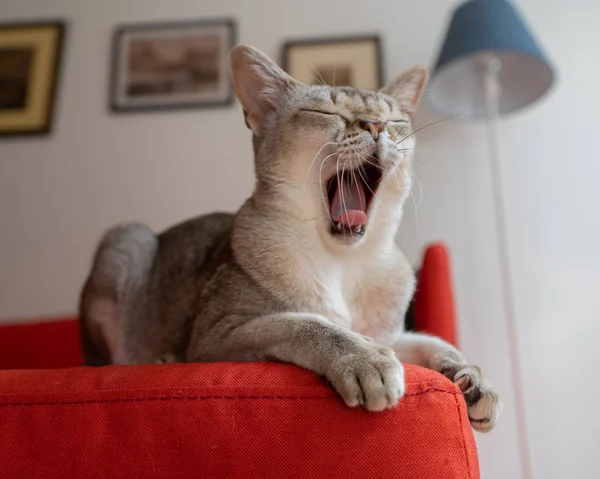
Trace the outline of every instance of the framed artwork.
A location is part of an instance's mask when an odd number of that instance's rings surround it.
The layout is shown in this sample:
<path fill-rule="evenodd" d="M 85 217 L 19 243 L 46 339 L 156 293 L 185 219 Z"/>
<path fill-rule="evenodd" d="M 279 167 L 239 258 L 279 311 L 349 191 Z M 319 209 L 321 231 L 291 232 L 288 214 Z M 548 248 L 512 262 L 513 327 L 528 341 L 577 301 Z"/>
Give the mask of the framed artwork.
<path fill-rule="evenodd" d="M 235 23 L 231 20 L 217 20 L 213 21 L 155 24 L 125 25 L 118 28 L 114 36 L 110 103 L 113 110 L 119 112 L 158 109 L 171 109 L 229 105 L 233 100 L 233 90 L 228 71 L 227 58 L 228 51 L 235 44 Z"/>
<path fill-rule="evenodd" d="M 62 21 L 9 24 L 0 24 L 0 136 L 48 134 L 51 130 L 65 27 Z"/>
<path fill-rule="evenodd" d="M 332 39 L 316 39 L 300 41 L 290 41 L 285 44 L 283 67 L 292 77 L 304 83 L 313 84 L 324 83 L 331 86 L 350 86 L 361 89 L 376 90 L 382 86 L 382 67 L 380 39 L 376 36 L 363 36 Z"/>

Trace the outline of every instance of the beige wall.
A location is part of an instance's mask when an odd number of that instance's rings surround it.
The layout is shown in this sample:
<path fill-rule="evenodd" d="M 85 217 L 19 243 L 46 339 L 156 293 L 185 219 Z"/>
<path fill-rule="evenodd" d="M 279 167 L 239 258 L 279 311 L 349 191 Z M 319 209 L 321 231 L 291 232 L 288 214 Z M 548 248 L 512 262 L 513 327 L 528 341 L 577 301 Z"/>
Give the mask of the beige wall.
<path fill-rule="evenodd" d="M 189 216 L 210 211 L 235 209 L 252 190 L 252 167 L 249 132 L 245 129 L 239 108 L 116 116 L 107 111 L 107 84 L 111 33 L 115 23 L 232 16 L 239 21 L 239 39 L 278 57 L 282 42 L 289 38 L 380 32 L 383 38 L 386 77 L 418 63 L 430 64 L 434 59 L 452 0 L 356 2 L 345 0 L 262 1 L 134 0 L 3 0 L 1 19 L 64 17 L 71 22 L 62 77 L 55 135 L 48 139 L 0 140 L 0 318 L 19 318 L 75 311 L 78 290 L 85 276 L 95 242 L 105 228 L 117 222 L 138 219 L 159 230 Z M 542 479 L 570 477 L 598 478 L 596 447 L 600 421 L 593 401 L 600 391 L 592 382 L 600 366 L 595 352 L 600 334 L 600 255 L 596 252 L 600 236 L 600 221 L 594 207 L 600 203 L 597 183 L 600 173 L 596 143 L 600 100 L 597 83 L 600 66 L 596 49 L 600 44 L 599 3 L 593 0 L 562 2 L 523 0 L 521 6 L 558 67 L 560 77 L 555 91 L 532 109 L 502 121 L 502 131 L 510 232 L 513 249 L 520 342 L 526 385 L 528 423 L 535 477 Z M 447 241 L 452 251 L 462 347 L 473 360 L 483 366 L 504 397 L 507 409 L 496 432 L 478 438 L 484 479 L 520 478 L 505 329 L 499 286 L 489 168 L 485 155 L 484 128 L 446 122 L 421 132 L 417 171 L 423 191 L 414 193 L 420 203 L 417 222 L 411 202 L 399 240 L 415 262 L 424 243 L 438 238 Z M 424 108 L 417 121 L 424 125 L 433 118 Z"/>

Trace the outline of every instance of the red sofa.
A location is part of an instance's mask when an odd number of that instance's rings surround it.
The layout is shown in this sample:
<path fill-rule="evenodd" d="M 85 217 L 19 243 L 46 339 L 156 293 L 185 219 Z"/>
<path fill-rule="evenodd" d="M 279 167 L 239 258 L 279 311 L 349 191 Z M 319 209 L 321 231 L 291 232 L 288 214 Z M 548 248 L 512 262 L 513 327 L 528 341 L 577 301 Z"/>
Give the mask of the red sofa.
<path fill-rule="evenodd" d="M 454 478 L 479 479 L 476 448 L 461 391 L 442 375 L 414 366 L 406 365 L 407 394 L 395 408 L 378 414 L 347 408 L 322 379 L 295 366 L 275 363 L 239 363 L 179 364 L 93 368 L 81 367 L 78 326 L 74 319 L 0 327 L 0 385 L 0 477 L 13 478 L 387 478 L 433 479 Z M 420 281 L 427 277 L 427 261 L 435 263 L 438 281 L 422 288 L 417 296 L 416 323 L 427 326 L 429 314 L 436 317 L 427 330 L 434 333 L 441 317 L 453 322 L 447 255 L 440 245 L 423 265 Z M 444 325 L 439 332 L 454 334 L 454 325 Z"/>

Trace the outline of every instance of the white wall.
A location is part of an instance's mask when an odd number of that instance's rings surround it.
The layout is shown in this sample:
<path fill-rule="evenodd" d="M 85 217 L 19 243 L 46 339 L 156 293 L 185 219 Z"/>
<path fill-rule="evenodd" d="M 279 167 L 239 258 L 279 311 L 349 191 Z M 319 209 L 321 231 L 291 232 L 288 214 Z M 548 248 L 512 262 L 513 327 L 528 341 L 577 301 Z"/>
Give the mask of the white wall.
<path fill-rule="evenodd" d="M 600 431 L 600 415 L 594 412 L 600 388 L 595 380 L 600 363 L 596 353 L 600 342 L 600 251 L 600 217 L 596 210 L 600 202 L 600 155 L 596 146 L 600 95 L 595 79 L 600 73 L 598 56 L 600 5 L 592 0 L 564 2 L 524 1 L 518 3 L 558 70 L 558 82 L 549 96 L 533 107 L 501 122 L 502 150 L 515 284 L 520 357 L 522 361 L 529 441 L 534 478 L 600 478 L 600 461 L 596 453 Z M 509 381 L 506 359 L 506 336 L 500 297 L 490 177 L 483 128 L 444 123 L 424 131 L 420 138 L 420 147 L 434 152 L 421 154 L 417 173 L 423 185 L 423 200 L 418 211 L 419 241 L 411 241 L 416 227 L 415 215 L 408 209 L 402 237 L 411 245 L 437 238 L 445 239 L 452 249 L 463 345 L 473 357 L 478 358 L 495 380 Z M 481 477 L 521 477 L 507 468 L 504 475 L 486 468 L 486 455 Z M 507 438 L 515 447 L 516 437 L 497 438 L 493 448 Z M 512 404 L 506 405 L 513 415 Z"/>
<path fill-rule="evenodd" d="M 239 21 L 239 41 L 252 43 L 277 58 L 284 39 L 378 32 L 383 35 L 386 78 L 416 63 L 432 63 L 452 4 L 446 0 L 361 2 L 305 0 L 300 2 L 223 0 L 219 2 L 124 0 L 3 0 L 2 20 L 63 16 L 71 22 L 62 77 L 55 135 L 48 139 L 2 140 L 0 147 L 0 318 L 15 318 L 74 311 L 78 290 L 85 276 L 95 242 L 108 225 L 136 218 L 159 230 L 186 217 L 218 209 L 234 210 L 252 190 L 252 165 L 249 140 L 238 106 L 230 109 L 115 116 L 106 111 L 110 34 L 115 23 L 232 16 Z M 600 46 L 599 5 L 595 0 L 572 0 L 566 3 L 524 0 L 521 7 L 559 69 L 560 79 L 553 93 L 533 108 L 503 122 L 502 131 L 511 242 L 513 246 L 521 358 L 523 362 L 531 452 L 535 478 L 599 477 L 595 454 L 600 420 L 592 402 L 600 391 L 593 381 L 599 365 L 594 353 L 600 332 L 600 297 L 594 290 L 600 282 L 600 222 L 592 207 L 600 202 L 600 190 L 594 187 L 600 172 L 595 137 L 600 101 L 597 85 L 600 63 L 592 50 Z M 452 251 L 462 346 L 469 356 L 484 368 L 505 399 L 506 410 L 496 431 L 478 438 L 483 479 L 520 478 L 508 361 L 507 342 L 499 287 L 490 174 L 486 157 L 483 127 L 443 123 L 421 132 L 417 172 L 424 189 L 417 220 L 410 203 L 400 241 L 416 263 L 422 244 L 435 239 L 447 241 Z M 423 125 L 434 118 L 424 109 L 418 120 Z"/>

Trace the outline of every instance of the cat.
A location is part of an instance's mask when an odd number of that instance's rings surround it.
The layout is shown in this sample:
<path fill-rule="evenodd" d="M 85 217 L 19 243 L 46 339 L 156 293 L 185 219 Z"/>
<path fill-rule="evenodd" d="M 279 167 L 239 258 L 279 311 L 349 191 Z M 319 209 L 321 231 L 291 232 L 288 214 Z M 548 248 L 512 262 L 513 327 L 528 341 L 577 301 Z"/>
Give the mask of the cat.
<path fill-rule="evenodd" d="M 427 81 L 427 69 L 415 66 L 378 92 L 296 82 L 266 56 L 250 46 L 237 45 L 229 52 L 231 78 L 253 136 L 256 181 L 253 194 L 235 214 L 216 213 L 189 220 L 158 235 L 142 224 L 124 224 L 109 230 L 100 242 L 79 303 L 86 364 L 273 360 L 295 364 L 327 378 L 349 407 L 362 406 L 373 412 L 394 406 L 405 393 L 403 361 L 439 371 L 462 389 L 473 429 L 489 432 L 496 424 L 501 403 L 476 366 L 471 365 L 459 350 L 438 338 L 403 331 L 404 316 L 415 287 L 414 271 L 395 242 L 404 203 L 410 190 L 412 157 L 415 144 L 411 120 Z"/>

